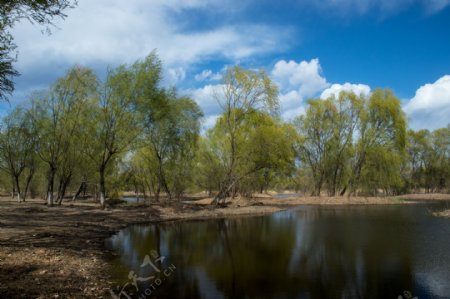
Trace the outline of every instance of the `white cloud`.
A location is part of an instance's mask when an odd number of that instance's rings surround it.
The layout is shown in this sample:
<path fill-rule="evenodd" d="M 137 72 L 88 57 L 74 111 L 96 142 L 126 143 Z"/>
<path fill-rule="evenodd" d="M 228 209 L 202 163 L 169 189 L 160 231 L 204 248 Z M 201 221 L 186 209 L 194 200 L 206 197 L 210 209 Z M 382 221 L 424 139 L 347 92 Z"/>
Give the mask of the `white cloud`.
<path fill-rule="evenodd" d="M 425 128 L 430 129 L 434 129 L 446 126 L 450 123 L 450 75 L 445 75 L 433 83 L 421 86 L 416 92 L 415 96 L 404 106 L 404 110 L 408 116 L 412 128 L 417 129 Z"/>
<path fill-rule="evenodd" d="M 216 115 L 210 115 L 205 117 L 203 121 L 202 128 L 204 131 L 209 129 L 210 128 L 214 127 L 215 124 L 220 115 L 218 114 L 214 114 Z"/>
<path fill-rule="evenodd" d="M 202 122 L 202 131 L 205 131 L 214 126 L 217 119 L 220 115 L 222 111 L 217 101 L 217 95 L 222 91 L 223 85 L 218 84 L 216 85 L 206 85 L 200 88 L 187 90 L 182 92 L 195 100 L 205 114 L 205 116 Z"/>
<path fill-rule="evenodd" d="M 183 67 L 179 67 L 175 68 L 171 68 L 167 69 L 165 76 L 165 83 L 170 86 L 176 85 L 178 83 L 182 81 L 186 78 L 186 72 Z"/>
<path fill-rule="evenodd" d="M 194 76 L 195 80 L 200 82 L 205 80 L 212 75 L 212 71 L 210 70 L 203 70 L 202 72 Z"/>
<path fill-rule="evenodd" d="M 291 90 L 291 91 L 284 93 L 280 94 L 279 98 L 280 102 L 283 107 L 290 107 L 297 106 L 301 103 L 303 99 L 302 97 L 297 90 Z"/>
<path fill-rule="evenodd" d="M 222 91 L 223 85 L 219 84 L 215 85 L 206 85 L 200 88 L 194 89 L 190 89 L 182 91 L 182 93 L 190 97 L 197 102 L 197 103 L 202 109 L 205 115 L 216 114 L 220 114 L 221 110 L 220 106 L 217 101 L 217 97 Z"/>
<path fill-rule="evenodd" d="M 278 51 L 281 45 L 288 46 L 289 29 L 281 31 L 276 27 L 249 23 L 241 24 L 211 26 L 206 29 L 185 28 L 189 22 L 189 16 L 184 14 L 187 9 L 194 9 L 204 11 L 217 11 L 223 13 L 234 8 L 217 0 L 208 1 L 204 0 L 163 0 L 132 0 L 128 1 L 116 0 L 79 0 L 79 5 L 75 8 L 67 11 L 68 17 L 64 20 L 58 20 L 51 36 L 41 34 L 41 28 L 25 22 L 17 24 L 13 33 L 20 52 L 17 67 L 22 74 L 21 80 L 27 80 L 29 75 L 51 67 L 55 74 L 48 84 L 70 66 L 78 63 L 96 68 L 101 71 L 110 66 L 126 63 L 130 63 L 143 58 L 155 48 L 166 67 L 173 70 L 167 72 L 168 80 L 179 80 L 183 78 L 180 68 L 187 72 L 192 64 L 213 59 L 224 59 L 233 63 L 237 60 Z M 39 84 L 45 83 L 41 77 Z M 215 76 L 210 79 L 219 78 Z"/>
<path fill-rule="evenodd" d="M 281 60 L 276 63 L 271 73 L 273 80 L 279 85 L 280 91 L 280 100 L 282 116 L 287 119 L 290 119 L 299 113 L 304 111 L 304 101 L 306 98 L 315 96 L 320 92 L 329 86 L 329 84 L 325 78 L 321 75 L 321 68 L 319 60 L 318 58 L 307 61 L 296 62 L 292 60 L 288 62 L 284 60 Z"/>
<path fill-rule="evenodd" d="M 450 0 L 325 0 L 321 1 L 308 0 L 301 2 L 303 5 L 314 6 L 316 9 L 328 11 L 334 13 L 362 15 L 374 10 L 380 12 L 384 15 L 391 15 L 415 5 L 422 6 L 428 14 L 436 13 L 446 8 L 450 4 Z"/>
<path fill-rule="evenodd" d="M 308 61 L 302 61 L 298 63 L 292 60 L 288 62 L 284 60 L 278 61 L 275 65 L 272 74 L 274 80 L 280 84 L 281 89 L 294 88 L 298 90 L 299 94 L 303 97 L 309 97 L 314 95 L 318 92 L 328 87 L 329 85 L 324 77 L 321 76 L 321 68 L 319 60 L 318 58 Z"/>
<path fill-rule="evenodd" d="M 306 107 L 303 105 L 296 108 L 290 109 L 282 113 L 282 118 L 287 121 L 290 121 L 299 116 L 304 114 L 306 111 Z"/>
<path fill-rule="evenodd" d="M 333 96 L 337 97 L 340 93 L 342 91 L 346 91 L 355 93 L 357 95 L 363 95 L 365 96 L 370 95 L 371 90 L 370 86 L 363 84 L 353 84 L 346 82 L 348 83 L 340 84 L 334 84 L 332 85 L 328 88 L 324 90 L 320 96 L 320 98 L 325 99 L 330 97 Z"/>
<path fill-rule="evenodd" d="M 211 81 L 217 81 L 222 79 L 222 75 L 219 73 L 213 73 L 212 70 L 207 69 L 205 70 L 204 70 L 200 73 L 196 74 L 194 77 L 196 81 L 201 82 L 206 80 Z"/>

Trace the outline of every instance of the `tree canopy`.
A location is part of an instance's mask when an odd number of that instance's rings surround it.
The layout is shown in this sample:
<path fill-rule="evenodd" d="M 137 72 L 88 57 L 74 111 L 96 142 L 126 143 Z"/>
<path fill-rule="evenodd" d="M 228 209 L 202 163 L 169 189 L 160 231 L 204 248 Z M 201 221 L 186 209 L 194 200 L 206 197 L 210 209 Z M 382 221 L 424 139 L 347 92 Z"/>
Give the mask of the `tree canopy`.
<path fill-rule="evenodd" d="M 75 6 L 77 2 L 76 0 L 1 0 L 0 3 L 0 100 L 7 100 L 9 95 L 14 91 L 14 77 L 19 75 L 18 71 L 14 68 L 13 63 L 17 60 L 16 45 L 11 30 L 17 22 L 24 20 L 44 26 L 47 32 L 51 32 L 49 26 L 53 24 L 55 18 L 66 18 L 64 11 Z"/>
<path fill-rule="evenodd" d="M 0 186 L 22 202 L 28 195 L 45 197 L 48 206 L 59 204 L 68 196 L 73 199 L 86 194 L 95 197 L 103 208 L 110 201 L 121 198 L 122 191 L 134 192 L 139 196 L 156 201 L 182 199 L 185 193 L 205 192 L 214 199 L 212 203 L 221 204 L 226 198 L 238 196 L 250 197 L 257 193 L 290 189 L 313 195 L 390 195 L 411 192 L 450 192 L 450 126 L 433 131 L 424 130 L 414 131 L 409 129 L 399 99 L 389 89 L 376 89 L 369 95 L 358 95 L 346 91 L 326 99 L 309 99 L 305 112 L 290 122 L 283 121 L 279 115 L 278 89 L 264 71 L 248 70 L 241 67 L 230 67 L 223 78 L 222 89 L 211 100 L 217 100 L 223 110 L 213 127 L 201 132 L 202 111 L 194 100 L 172 88 L 162 87 L 162 64 L 154 51 L 146 57 L 130 65 L 121 65 L 108 71 L 103 81 L 89 68 L 73 67 L 46 90 L 32 93 L 28 104 L 14 108 L 2 118 L 0 128 Z"/>

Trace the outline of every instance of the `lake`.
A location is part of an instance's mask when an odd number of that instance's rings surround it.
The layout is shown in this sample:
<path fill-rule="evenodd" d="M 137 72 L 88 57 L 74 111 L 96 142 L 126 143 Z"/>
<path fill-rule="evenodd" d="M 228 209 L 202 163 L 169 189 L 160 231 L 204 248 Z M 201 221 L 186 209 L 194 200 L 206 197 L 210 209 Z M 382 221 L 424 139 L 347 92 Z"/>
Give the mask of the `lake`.
<path fill-rule="evenodd" d="M 265 216 L 166 223 L 128 227 L 106 241 L 108 247 L 116 253 L 111 259 L 111 274 L 115 280 L 116 294 L 123 298 L 397 298 L 415 298 L 450 298 L 450 219 L 432 217 L 429 211 L 450 208 L 449 202 L 409 205 L 345 206 L 305 206 Z"/>

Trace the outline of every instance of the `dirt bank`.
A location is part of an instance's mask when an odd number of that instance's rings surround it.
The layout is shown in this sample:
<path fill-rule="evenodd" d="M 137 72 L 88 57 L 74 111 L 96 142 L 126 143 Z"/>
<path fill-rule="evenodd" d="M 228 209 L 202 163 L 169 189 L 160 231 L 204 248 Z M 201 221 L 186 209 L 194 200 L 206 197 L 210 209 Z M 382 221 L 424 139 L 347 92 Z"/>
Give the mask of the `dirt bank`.
<path fill-rule="evenodd" d="M 354 197 L 340 196 L 330 197 L 326 196 L 316 197 L 311 196 L 299 197 L 298 194 L 283 193 L 281 198 L 267 196 L 255 197 L 250 202 L 257 202 L 265 205 L 281 207 L 303 205 L 358 205 L 362 204 L 366 205 L 383 204 L 411 204 L 418 201 L 437 200 L 450 200 L 450 194 L 413 194 L 390 197 Z M 238 206 L 236 205 L 244 206 L 249 203 L 248 199 L 238 199 L 231 201 L 231 206 Z M 195 203 L 201 205 L 209 205 L 213 198 L 205 198 L 194 202 Z"/>
<path fill-rule="evenodd" d="M 264 214 L 282 210 L 278 207 L 268 206 L 255 206 L 219 208 L 177 203 L 158 205 L 124 205 L 105 211 L 99 209 L 96 203 L 73 204 L 67 203 L 59 207 L 47 208 L 40 199 L 19 203 L 0 197 L 0 298 L 110 298 L 108 276 L 106 264 L 108 254 L 104 248 L 104 240 L 120 229 L 132 224 L 184 219 L 222 217 L 232 215 Z"/>
<path fill-rule="evenodd" d="M 107 265 L 108 254 L 104 247 L 104 240 L 117 231 L 131 224 L 176 220 L 265 214 L 271 213 L 297 205 L 308 204 L 403 204 L 405 198 L 437 200 L 442 199 L 450 199 L 450 195 L 424 195 L 395 198 L 366 198 L 326 197 L 274 198 L 236 199 L 229 203 L 227 207 L 215 208 L 210 205 L 211 199 L 198 200 L 195 204 L 181 203 L 169 203 L 146 205 L 121 205 L 105 211 L 99 209 L 96 203 L 91 202 L 75 203 L 68 202 L 59 207 L 47 208 L 40 199 L 20 204 L 7 198 L 0 198 L 0 298 L 110 298 Z"/>

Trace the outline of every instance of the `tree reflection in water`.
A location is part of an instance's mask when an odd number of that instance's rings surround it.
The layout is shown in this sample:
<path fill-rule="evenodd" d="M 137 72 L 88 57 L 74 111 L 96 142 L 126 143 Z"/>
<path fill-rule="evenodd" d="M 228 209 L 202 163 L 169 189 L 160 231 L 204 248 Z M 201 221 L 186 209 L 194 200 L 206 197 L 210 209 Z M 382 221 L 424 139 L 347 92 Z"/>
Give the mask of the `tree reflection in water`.
<path fill-rule="evenodd" d="M 185 222 L 144 226 L 133 226 L 121 232 L 109 241 L 109 246 L 120 254 L 112 262 L 113 276 L 124 282 L 130 269 L 138 269 L 142 258 L 152 250 L 167 257 L 166 263 L 173 263 L 177 269 L 153 294 L 159 298 L 396 298 L 406 290 L 421 298 L 431 297 L 435 291 L 418 280 L 418 257 L 433 260 L 434 257 L 426 254 L 430 246 L 439 251 L 450 252 L 450 244 L 445 241 L 450 230 L 448 220 L 430 218 L 426 213 L 426 207 L 334 207 L 330 208 L 308 207 L 269 216 Z M 449 258 L 436 265 L 441 276 L 450 278 L 449 270 L 442 272 L 442 267 L 450 268 Z M 447 291 L 450 287 L 444 283 L 440 287 Z M 434 243 L 424 236 L 433 235 Z"/>

